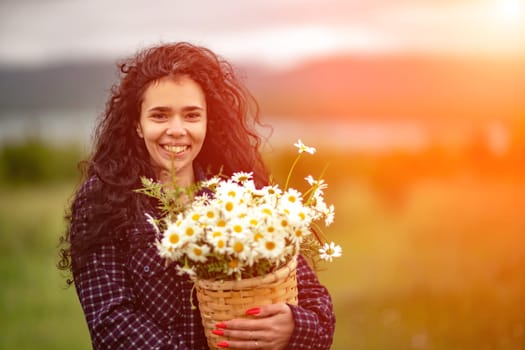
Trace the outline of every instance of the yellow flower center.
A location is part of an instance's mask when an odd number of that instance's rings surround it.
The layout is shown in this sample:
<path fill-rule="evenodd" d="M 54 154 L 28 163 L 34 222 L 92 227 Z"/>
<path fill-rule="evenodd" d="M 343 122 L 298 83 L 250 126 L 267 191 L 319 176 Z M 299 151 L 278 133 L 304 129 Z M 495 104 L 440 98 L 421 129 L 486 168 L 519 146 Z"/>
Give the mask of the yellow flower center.
<path fill-rule="evenodd" d="M 242 226 L 240 225 L 234 225 L 233 227 L 233 231 L 237 233 L 241 233 L 242 231 Z"/>
<path fill-rule="evenodd" d="M 225 209 L 228 211 L 232 211 L 234 207 L 234 204 L 231 202 L 227 202 L 225 206 Z"/>
<path fill-rule="evenodd" d="M 193 250 L 194 254 L 197 256 L 202 256 L 202 249 L 198 248 L 200 247 L 195 247 Z"/>
<path fill-rule="evenodd" d="M 198 221 L 200 218 L 200 214 L 196 213 L 194 213 L 191 218 L 193 221 Z"/>
<path fill-rule="evenodd" d="M 241 253 L 244 249 L 244 244 L 241 242 L 236 242 L 233 247 L 234 251 L 237 253 Z"/>
<path fill-rule="evenodd" d="M 185 232 L 186 232 L 186 235 L 189 236 L 193 236 L 194 232 L 194 229 L 192 227 L 188 227 Z"/>
<path fill-rule="evenodd" d="M 265 245 L 266 249 L 271 251 L 272 250 L 276 248 L 276 246 L 275 242 L 271 241 L 269 241 L 265 243 Z"/>
<path fill-rule="evenodd" d="M 171 234 L 169 239 L 171 244 L 177 244 L 179 241 L 179 235 L 177 234 Z"/>

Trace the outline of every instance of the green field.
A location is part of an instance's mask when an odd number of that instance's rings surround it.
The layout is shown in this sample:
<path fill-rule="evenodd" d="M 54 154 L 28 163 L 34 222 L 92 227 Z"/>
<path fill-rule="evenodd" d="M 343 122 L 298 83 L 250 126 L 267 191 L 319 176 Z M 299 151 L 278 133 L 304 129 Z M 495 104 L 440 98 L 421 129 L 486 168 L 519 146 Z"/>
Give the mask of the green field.
<path fill-rule="evenodd" d="M 477 180 L 471 177 L 458 177 L 442 180 L 418 180 L 404 187 L 402 196 L 393 201 L 364 182 L 340 181 L 328 190 L 329 199 L 336 205 L 336 222 L 327 233 L 343 246 L 344 256 L 319 272 L 321 280 L 329 287 L 334 299 L 337 321 L 334 349 L 444 349 L 494 349 L 509 350 L 525 348 L 525 218 L 525 184 L 515 181 Z M 88 333 L 74 289 L 65 289 L 66 283 L 55 267 L 57 256 L 57 240 L 63 229 L 63 211 L 74 186 L 73 182 L 52 185 L 0 186 L 0 330 L 0 349 L 90 349 Z"/>

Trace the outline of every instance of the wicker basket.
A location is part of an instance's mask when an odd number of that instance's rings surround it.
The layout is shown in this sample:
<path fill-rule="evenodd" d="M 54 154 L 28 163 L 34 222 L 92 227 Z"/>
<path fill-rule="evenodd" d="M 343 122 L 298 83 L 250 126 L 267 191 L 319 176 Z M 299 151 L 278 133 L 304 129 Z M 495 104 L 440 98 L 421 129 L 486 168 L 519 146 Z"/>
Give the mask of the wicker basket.
<path fill-rule="evenodd" d="M 294 305 L 298 304 L 296 270 L 297 261 L 294 257 L 289 263 L 273 273 L 264 276 L 240 280 L 224 281 L 196 280 L 196 289 L 202 321 L 210 349 L 221 349 L 215 344 L 228 338 L 220 337 L 211 333 L 215 327 L 216 323 L 236 318 L 246 318 L 246 310 L 255 307 L 283 302 Z"/>

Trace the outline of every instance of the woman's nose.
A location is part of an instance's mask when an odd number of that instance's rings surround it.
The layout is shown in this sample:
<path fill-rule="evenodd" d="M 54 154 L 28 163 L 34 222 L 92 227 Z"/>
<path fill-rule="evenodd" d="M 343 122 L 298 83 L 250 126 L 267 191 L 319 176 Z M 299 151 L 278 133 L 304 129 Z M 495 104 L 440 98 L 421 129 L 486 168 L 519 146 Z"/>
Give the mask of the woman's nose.
<path fill-rule="evenodd" d="M 184 124 L 183 121 L 180 118 L 176 117 L 176 116 L 170 119 L 166 132 L 167 135 L 175 137 L 180 137 L 186 135 L 187 132 Z"/>

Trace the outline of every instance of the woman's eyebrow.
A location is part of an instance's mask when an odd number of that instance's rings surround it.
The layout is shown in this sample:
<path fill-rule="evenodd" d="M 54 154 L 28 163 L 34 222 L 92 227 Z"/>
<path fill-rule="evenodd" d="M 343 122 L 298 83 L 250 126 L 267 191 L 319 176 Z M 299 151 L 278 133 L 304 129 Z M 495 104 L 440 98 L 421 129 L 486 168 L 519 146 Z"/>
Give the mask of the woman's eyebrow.
<path fill-rule="evenodd" d="M 149 109 L 148 108 L 148 112 L 154 111 L 159 112 L 170 112 L 174 109 L 172 107 L 166 106 L 156 106 Z M 182 111 L 186 112 L 189 111 L 200 110 L 204 110 L 204 108 L 200 106 L 196 105 L 189 105 L 191 106 L 186 106 L 182 108 Z"/>
<path fill-rule="evenodd" d="M 149 109 L 148 108 L 148 112 L 154 111 L 159 112 L 168 112 L 172 110 L 172 108 L 171 107 L 163 106 L 156 106 Z"/>
<path fill-rule="evenodd" d="M 200 106 L 196 105 L 189 105 L 191 106 L 186 106 L 182 108 L 182 111 L 189 111 L 200 110 L 204 110 L 204 108 Z"/>

